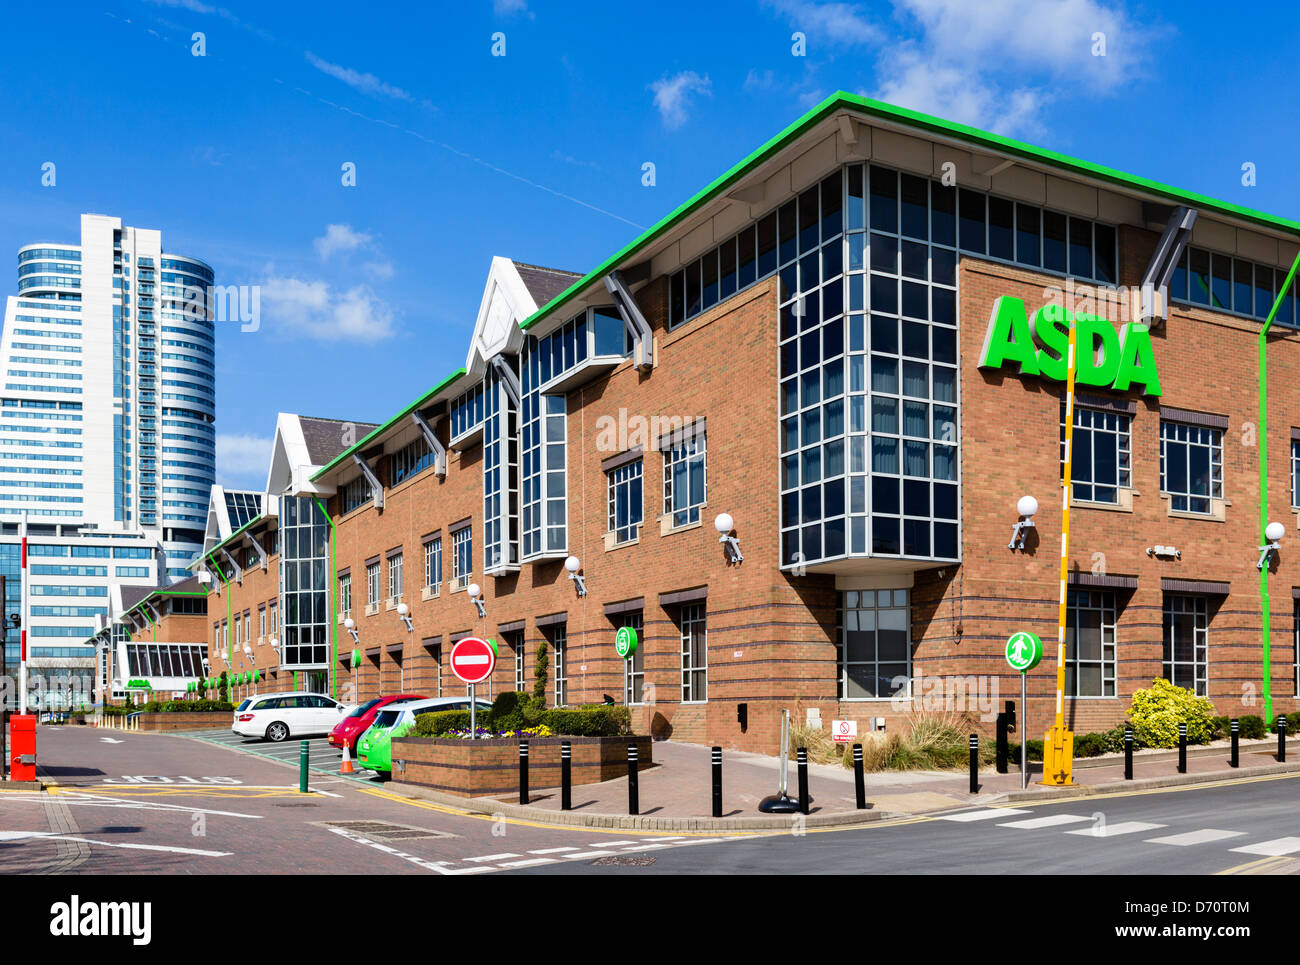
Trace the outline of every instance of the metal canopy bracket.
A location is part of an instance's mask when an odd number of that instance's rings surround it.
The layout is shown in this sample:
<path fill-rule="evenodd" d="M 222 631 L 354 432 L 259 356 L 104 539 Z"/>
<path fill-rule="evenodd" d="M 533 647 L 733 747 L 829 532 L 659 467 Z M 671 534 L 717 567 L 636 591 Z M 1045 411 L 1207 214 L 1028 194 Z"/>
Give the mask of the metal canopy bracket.
<path fill-rule="evenodd" d="M 411 412 L 411 419 L 419 428 L 424 438 L 434 455 L 434 470 L 436 475 L 446 477 L 446 450 L 427 421 L 419 411 Z"/>
<path fill-rule="evenodd" d="M 267 571 L 268 567 L 268 555 L 258 539 L 250 535 L 248 540 L 255 550 L 259 558 L 260 567 L 263 571 Z"/>
<path fill-rule="evenodd" d="M 383 488 L 374 472 L 368 463 L 358 455 L 354 453 L 352 457 L 353 461 L 360 469 L 370 489 L 376 508 L 382 509 L 384 505 L 384 499 Z"/>
<path fill-rule="evenodd" d="M 1170 212 L 1165 228 L 1141 280 L 1139 292 L 1139 318 L 1142 323 L 1152 326 L 1167 319 L 1168 288 L 1173 272 L 1181 259 L 1192 234 L 1192 230 L 1197 218 L 1197 211 L 1186 206 L 1177 206 Z"/>
<path fill-rule="evenodd" d="M 223 546 L 221 551 L 232 567 L 235 573 L 236 582 L 242 585 L 243 570 L 229 550 Z"/>
<path fill-rule="evenodd" d="M 633 359 L 635 367 L 639 369 L 648 369 L 653 367 L 653 335 L 649 324 L 645 318 L 627 286 L 623 277 L 617 270 L 607 275 L 604 281 L 607 289 L 612 297 L 629 333 L 633 340 Z"/>
<path fill-rule="evenodd" d="M 500 381 L 504 386 L 511 401 L 517 410 L 521 407 L 521 387 L 518 377 L 510 366 L 500 354 L 492 357 L 491 361 Z"/>

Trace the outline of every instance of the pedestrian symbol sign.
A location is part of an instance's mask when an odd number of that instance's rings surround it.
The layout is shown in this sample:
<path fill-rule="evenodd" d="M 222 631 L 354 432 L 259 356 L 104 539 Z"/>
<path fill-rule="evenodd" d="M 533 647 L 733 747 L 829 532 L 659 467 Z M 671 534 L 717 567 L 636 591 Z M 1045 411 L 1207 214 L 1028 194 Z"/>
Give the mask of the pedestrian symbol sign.
<path fill-rule="evenodd" d="M 638 641 L 636 631 L 633 627 L 625 626 L 619 628 L 616 634 L 615 648 L 618 655 L 626 660 L 634 654 Z"/>
<path fill-rule="evenodd" d="M 1033 669 L 1040 662 L 1043 653 L 1042 642 L 1038 636 L 1028 631 L 1019 631 L 1008 639 L 1005 652 L 1006 660 L 1013 670 L 1023 673 Z"/>

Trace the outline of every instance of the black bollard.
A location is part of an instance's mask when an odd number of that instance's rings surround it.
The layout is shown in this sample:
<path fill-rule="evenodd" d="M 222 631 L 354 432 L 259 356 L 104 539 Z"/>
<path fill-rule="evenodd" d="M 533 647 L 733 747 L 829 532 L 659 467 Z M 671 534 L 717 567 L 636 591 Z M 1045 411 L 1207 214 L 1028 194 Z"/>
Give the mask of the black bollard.
<path fill-rule="evenodd" d="M 1179 773 L 1186 773 L 1186 766 L 1187 728 L 1185 723 L 1178 724 L 1179 752 L 1177 769 Z"/>
<path fill-rule="evenodd" d="M 636 744 L 630 741 L 627 746 L 628 756 L 628 783 L 629 815 L 638 815 L 639 811 L 638 754 Z"/>
<path fill-rule="evenodd" d="M 1008 721 L 1006 713 L 998 713 L 996 720 L 996 772 L 1000 774 L 1006 774 L 1008 770 L 1008 758 L 1009 754 L 1008 741 Z"/>
<path fill-rule="evenodd" d="M 807 749 L 801 746 L 797 751 L 797 760 L 799 795 L 799 808 L 801 813 L 805 815 L 809 814 L 808 768 Z"/>
<path fill-rule="evenodd" d="M 1285 715 L 1279 715 L 1277 722 L 1278 747 L 1277 760 L 1280 762 L 1286 762 L 1286 741 L 1287 721 Z"/>
<path fill-rule="evenodd" d="M 853 761 L 857 809 L 866 809 L 863 749 L 861 744 L 853 744 Z"/>
<path fill-rule="evenodd" d="M 519 805 L 529 805 L 529 744 L 527 740 L 520 740 L 519 745 Z"/>
<path fill-rule="evenodd" d="M 1129 726 L 1125 726 L 1124 731 L 1124 754 L 1125 758 L 1124 769 L 1124 780 L 1133 780 L 1133 746 L 1134 740 L 1132 728 Z"/>
<path fill-rule="evenodd" d="M 1231 745 L 1231 749 L 1230 766 L 1234 768 L 1239 767 L 1239 723 L 1237 718 L 1232 718 L 1230 723 Z"/>
<path fill-rule="evenodd" d="M 567 811 L 571 809 L 571 742 L 565 739 L 561 744 L 561 810 Z"/>
<path fill-rule="evenodd" d="M 719 819 L 722 815 L 722 748 L 715 745 L 712 749 L 712 816 Z"/>
<path fill-rule="evenodd" d="M 977 734 L 971 734 L 969 740 L 969 745 L 970 793 L 975 794 L 979 792 L 978 773 L 978 743 L 979 739 Z"/>

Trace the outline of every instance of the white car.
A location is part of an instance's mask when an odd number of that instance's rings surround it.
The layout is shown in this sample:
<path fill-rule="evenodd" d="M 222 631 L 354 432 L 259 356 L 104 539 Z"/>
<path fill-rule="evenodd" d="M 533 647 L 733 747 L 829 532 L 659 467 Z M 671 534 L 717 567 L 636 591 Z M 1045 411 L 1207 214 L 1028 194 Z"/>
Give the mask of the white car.
<path fill-rule="evenodd" d="M 328 734 L 347 712 L 348 706 L 321 694 L 305 692 L 291 692 L 256 696 L 245 699 L 235 711 L 232 729 L 235 734 L 251 738 L 261 738 L 274 742 L 281 742 L 290 738 Z"/>

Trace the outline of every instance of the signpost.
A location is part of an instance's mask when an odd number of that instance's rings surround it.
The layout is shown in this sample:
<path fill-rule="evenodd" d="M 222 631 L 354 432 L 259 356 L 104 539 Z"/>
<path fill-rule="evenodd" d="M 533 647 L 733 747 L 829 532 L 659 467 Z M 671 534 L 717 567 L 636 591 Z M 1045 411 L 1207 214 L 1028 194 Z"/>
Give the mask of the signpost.
<path fill-rule="evenodd" d="M 615 642 L 615 649 L 619 656 L 625 660 L 630 659 L 635 652 L 638 642 L 636 629 L 627 625 L 618 629 Z"/>
<path fill-rule="evenodd" d="M 1021 726 L 1020 757 L 1022 789 L 1027 788 L 1027 724 L 1026 673 L 1037 666 L 1041 660 L 1043 651 L 1041 639 L 1030 631 L 1019 631 L 1009 638 L 1006 645 L 1005 656 L 1009 665 L 1021 674 L 1021 691 L 1020 722 Z"/>
<path fill-rule="evenodd" d="M 450 656 L 451 668 L 456 676 L 470 686 L 471 739 L 476 738 L 476 685 L 490 678 L 495 666 L 496 656 L 495 648 L 487 641 L 473 637 L 466 637 L 457 642 L 453 647 Z"/>
<path fill-rule="evenodd" d="M 851 743 L 857 736 L 857 721 L 851 720 L 832 720 L 832 734 L 833 742 L 840 743 Z"/>

